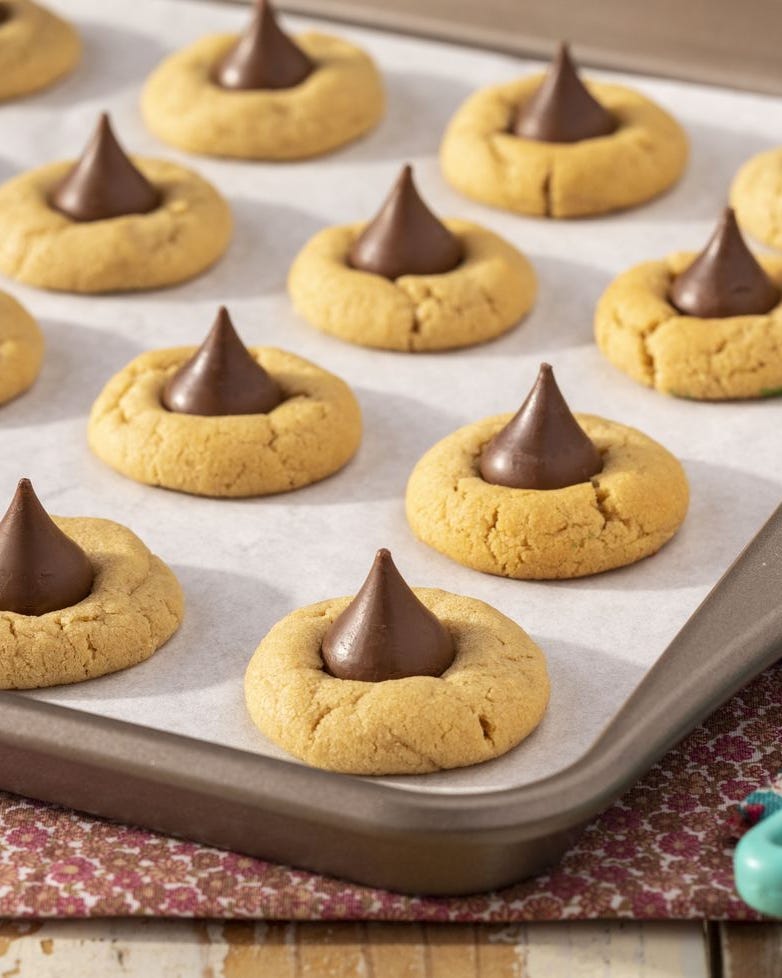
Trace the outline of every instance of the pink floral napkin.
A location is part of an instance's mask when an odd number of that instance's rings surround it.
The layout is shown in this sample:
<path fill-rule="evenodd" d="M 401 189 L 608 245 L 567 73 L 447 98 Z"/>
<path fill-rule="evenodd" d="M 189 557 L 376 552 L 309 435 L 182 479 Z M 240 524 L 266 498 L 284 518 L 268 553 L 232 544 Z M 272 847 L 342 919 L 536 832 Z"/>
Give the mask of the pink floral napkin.
<path fill-rule="evenodd" d="M 671 918 L 759 919 L 738 897 L 732 883 L 731 860 L 735 831 L 730 817 L 746 794 L 768 782 L 782 765 L 782 664 L 755 680 L 673 750 L 626 795 L 592 823 L 554 871 L 500 892 L 452 899 L 419 898 L 396 895 L 86 817 L 54 807 L 0 794 L 0 917 L 156 916 L 316 920 L 320 919 L 497 922 L 617 917 L 638 919 Z"/>

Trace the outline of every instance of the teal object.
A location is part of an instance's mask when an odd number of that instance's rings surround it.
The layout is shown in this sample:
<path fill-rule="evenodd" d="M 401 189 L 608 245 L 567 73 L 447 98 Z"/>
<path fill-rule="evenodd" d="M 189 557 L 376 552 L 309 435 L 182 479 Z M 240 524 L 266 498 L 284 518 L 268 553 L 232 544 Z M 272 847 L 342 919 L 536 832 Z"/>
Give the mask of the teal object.
<path fill-rule="evenodd" d="M 782 917 L 782 810 L 778 810 L 763 819 L 740 839 L 734 854 L 734 874 L 737 890 L 744 901 L 753 908 L 769 916 Z"/>

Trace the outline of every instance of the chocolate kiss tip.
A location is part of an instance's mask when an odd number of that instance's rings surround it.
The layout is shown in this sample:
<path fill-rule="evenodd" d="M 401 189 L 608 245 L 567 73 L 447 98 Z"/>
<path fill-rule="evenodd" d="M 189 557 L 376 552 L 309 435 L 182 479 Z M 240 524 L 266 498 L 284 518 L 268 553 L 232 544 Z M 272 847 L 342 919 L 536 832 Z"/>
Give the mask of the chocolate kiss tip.
<path fill-rule="evenodd" d="M 519 137 L 540 141 L 559 143 L 570 143 L 611 134 L 616 128 L 616 120 L 591 94 L 580 79 L 569 52 L 569 46 L 564 42 L 559 45 L 557 52 L 542 82 L 526 104 L 520 107 L 512 124 L 512 132 Z"/>
<path fill-rule="evenodd" d="M 453 663 L 455 652 L 452 637 L 436 616 L 423 605 L 406 583 L 398 571 L 388 550 L 382 548 L 377 553 L 369 573 L 361 588 L 349 605 L 330 626 L 322 642 L 321 653 L 327 671 L 336 678 L 368 682 L 377 682 L 414 676 L 440 676 Z"/>
<path fill-rule="evenodd" d="M 162 395 L 163 407 L 175 413 L 208 416 L 266 414 L 282 401 L 282 394 L 276 382 L 255 360 L 241 341 L 231 321 L 227 309 L 223 306 L 219 310 L 214 323 L 204 342 L 192 357 L 167 382 Z"/>
<path fill-rule="evenodd" d="M 486 446 L 480 458 L 479 467 L 481 475 L 486 482 L 513 488 L 544 490 L 557 489 L 585 482 L 602 470 L 603 464 L 600 454 L 573 416 L 557 384 L 551 366 L 543 362 L 533 388 L 517 413 Z"/>
<path fill-rule="evenodd" d="M 348 257 L 349 265 L 356 269 L 380 275 L 392 280 L 404 275 L 426 275 L 446 273 L 455 268 L 462 260 L 463 250 L 460 242 L 431 211 L 419 195 L 413 177 L 412 167 L 408 164 L 404 167 L 377 215 L 373 218 L 353 244 Z"/>
<path fill-rule="evenodd" d="M 760 315 L 768 312 L 778 304 L 782 298 L 780 290 L 770 279 L 747 246 L 737 223 L 734 211 L 727 207 L 705 248 L 685 271 L 674 279 L 669 295 L 670 301 L 682 314 L 704 318 L 719 318 L 743 315 Z"/>
<path fill-rule="evenodd" d="M 29 479 L 21 479 L 10 505 L 0 523 L 0 610 L 25 615 L 39 615 L 77 605 L 91 592 L 94 575 L 92 565 L 80 547 L 56 526 L 39 501 Z"/>
<path fill-rule="evenodd" d="M 272 5 L 266 0 L 258 0 L 251 21 L 244 32 L 214 69 L 212 78 L 221 88 L 240 90 L 284 89 L 299 85 L 313 70 L 314 66 L 311 60 L 279 26 Z"/>
<path fill-rule="evenodd" d="M 133 164 L 121 148 L 113 132 L 108 115 L 104 112 L 99 117 L 97 125 L 89 142 L 80 158 L 51 192 L 49 203 L 56 210 L 78 222 L 88 222 L 114 218 L 131 214 L 144 214 L 158 208 L 162 196 Z"/>

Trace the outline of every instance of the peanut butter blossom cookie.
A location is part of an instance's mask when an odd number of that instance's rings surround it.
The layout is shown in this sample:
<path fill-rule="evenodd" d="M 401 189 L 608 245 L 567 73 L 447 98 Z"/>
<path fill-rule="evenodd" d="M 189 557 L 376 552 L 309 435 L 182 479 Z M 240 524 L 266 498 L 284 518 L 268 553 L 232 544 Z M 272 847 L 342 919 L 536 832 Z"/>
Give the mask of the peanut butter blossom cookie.
<path fill-rule="evenodd" d="M 26 95 L 48 87 L 73 70 L 81 57 L 81 42 L 77 33 L 71 25 L 42 6 L 28 0 L 4 0 L 0 5 L 0 100 L 6 100 Z"/>
<path fill-rule="evenodd" d="M 637 265 L 614 280 L 599 301 L 595 316 L 595 330 L 598 347 L 612 363 L 637 381 L 671 395 L 703 400 L 718 400 L 759 397 L 782 393 L 782 259 L 753 256 L 743 239 L 732 210 L 726 210 L 707 246 L 699 255 L 679 254 Z"/>
<path fill-rule="evenodd" d="M 12 399 L 31 387 L 38 375 L 44 354 L 44 338 L 38 324 L 19 302 L 6 293 L 0 291 L 0 405 Z"/>
<path fill-rule="evenodd" d="M 224 307 L 221 311 L 201 348 L 173 348 L 143 353 L 111 379 L 92 407 L 87 440 L 95 454 L 125 476 L 143 483 L 213 497 L 259 496 L 293 490 L 327 477 L 344 466 L 355 453 L 361 438 L 360 408 L 349 387 L 337 377 L 295 355 L 274 348 L 246 348 L 238 336 Z"/>
<path fill-rule="evenodd" d="M 0 186 L 0 219 L 4 228 L 0 241 L 0 271 L 25 283 L 49 289 L 81 293 L 94 293 L 146 289 L 170 285 L 194 277 L 215 262 L 224 252 L 231 236 L 232 220 L 228 205 L 211 185 L 191 171 L 176 164 L 153 159 L 127 157 L 114 136 L 107 115 L 103 114 L 85 151 L 77 162 L 52 163 L 21 175 Z"/>
<path fill-rule="evenodd" d="M 182 620 L 184 603 L 181 589 L 172 571 L 127 528 L 108 520 L 83 518 L 51 518 L 42 507 L 28 479 L 22 479 L 0 526 L 0 689 L 23 689 L 79 682 L 129 667 L 147 659 L 174 634 Z"/>
<path fill-rule="evenodd" d="M 615 84 L 581 81 L 564 43 L 545 76 L 531 77 L 477 91 L 458 110 L 448 127 L 439 152 L 444 177 L 459 191 L 476 200 L 522 214 L 563 218 L 599 214 L 640 204 L 666 190 L 678 180 L 687 162 L 688 142 L 679 124 L 657 105 L 634 90 Z"/>
<path fill-rule="evenodd" d="M 736 176 L 731 189 L 731 201 L 741 226 L 761 242 L 778 249 L 782 249 L 782 146 L 754 156 L 743 165 Z"/>
<path fill-rule="evenodd" d="M 549 697 L 549 683 L 543 653 L 519 626 L 482 601 L 431 588 L 409 589 L 387 550 L 379 550 L 366 581 L 354 598 L 331 599 L 293 612 L 278 623 L 263 640 L 250 661 L 245 678 L 246 703 L 253 722 L 275 743 L 313 766 L 346 773 L 369 775 L 418 774 L 471 765 L 505 754 L 533 731 L 543 717 Z"/>
<path fill-rule="evenodd" d="M 368 224 L 354 224 L 327 228 L 314 236 L 295 259 L 289 274 L 289 291 L 296 310 L 314 326 L 339 338 L 364 346 L 412 352 L 471 346 L 497 337 L 517 324 L 534 303 L 537 287 L 535 273 L 525 256 L 498 236 L 476 224 L 458 220 L 440 221 L 422 200 L 414 184 L 411 167 L 406 165 L 377 216 Z"/>
<path fill-rule="evenodd" d="M 229 35 L 207 36 L 167 58 L 148 79 L 142 98 L 142 112 L 147 125 L 159 138 L 187 151 L 226 157 L 272 160 L 298 159 L 323 154 L 353 140 L 374 127 L 383 115 L 385 103 L 382 81 L 371 58 L 359 48 L 338 37 L 310 32 L 293 39 L 280 30 L 270 3 L 258 0 L 250 25 L 241 36 Z"/>
<path fill-rule="evenodd" d="M 662 446 L 635 429 L 591 415 L 572 415 L 555 381 L 550 365 L 543 364 L 532 390 L 516 415 L 491 417 L 459 429 L 429 450 L 415 466 L 407 487 L 406 507 L 409 524 L 419 539 L 462 564 L 484 572 L 519 579 L 555 579 L 581 577 L 630 564 L 658 551 L 675 533 L 686 515 L 690 491 L 680 463 Z"/>

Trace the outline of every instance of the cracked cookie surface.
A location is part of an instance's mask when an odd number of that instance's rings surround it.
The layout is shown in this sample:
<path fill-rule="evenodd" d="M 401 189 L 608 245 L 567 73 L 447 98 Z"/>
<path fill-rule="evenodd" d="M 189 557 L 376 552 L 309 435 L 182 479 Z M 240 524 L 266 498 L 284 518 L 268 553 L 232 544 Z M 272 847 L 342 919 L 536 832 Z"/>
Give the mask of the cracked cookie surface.
<path fill-rule="evenodd" d="M 71 71 L 80 59 L 82 47 L 79 36 L 71 24 L 30 0 L 13 0 L 3 5 L 9 9 L 9 18 L 0 24 L 0 101 L 15 98 L 46 88 Z"/>
<path fill-rule="evenodd" d="M 533 305 L 537 291 L 536 274 L 526 257 L 499 236 L 475 224 L 459 220 L 447 220 L 442 223 L 462 242 L 464 260 L 450 272 L 433 275 L 404 275 L 393 281 L 348 266 L 348 255 L 353 243 L 367 225 L 363 223 L 327 228 L 315 235 L 297 256 L 290 270 L 288 288 L 295 309 L 319 330 L 359 345 L 407 352 L 441 350 L 473 345 L 496 338 L 517 324 Z"/>
<path fill-rule="evenodd" d="M 523 214 L 561 218 L 599 214 L 634 206 L 658 195 L 675 183 L 683 172 L 688 156 L 688 143 L 682 127 L 660 107 L 636 91 L 614 84 L 587 82 L 586 87 L 617 120 L 617 129 L 609 135 L 570 143 L 551 143 L 522 138 L 509 132 L 516 112 L 537 90 L 544 76 L 538 75 L 477 91 L 457 110 L 446 131 L 439 151 L 443 175 L 457 190 L 478 201 Z"/>
<path fill-rule="evenodd" d="M 288 89 L 249 90 L 225 90 L 212 81 L 211 72 L 237 40 L 235 35 L 207 36 L 168 58 L 149 77 L 142 95 L 142 113 L 149 129 L 162 140 L 190 152 L 237 158 L 284 160 L 304 158 L 325 153 L 355 139 L 375 126 L 384 113 L 385 99 L 381 78 L 370 56 L 343 39 L 317 33 L 305 33 L 294 40 L 315 65 L 315 70 L 299 84 Z"/>
<path fill-rule="evenodd" d="M 646 262 L 628 270 L 613 281 L 598 302 L 595 315 L 595 335 L 598 346 L 607 359 L 635 380 L 666 394 L 700 400 L 746 399 L 782 394 L 782 302 L 766 314 L 707 319 L 682 315 L 667 299 L 674 278 L 688 267 L 695 255 L 691 253 L 676 253 L 663 260 Z M 782 287 L 782 259 L 758 257 L 758 261 L 776 284 Z"/>
<path fill-rule="evenodd" d="M 44 353 L 44 340 L 43 335 L 35 319 L 9 294 L 0 291 L 0 405 L 12 399 L 30 388 L 38 376 Z"/>
<path fill-rule="evenodd" d="M 72 162 L 53 163 L 22 174 L 0 186 L 0 219 L 4 228 L 0 241 L 0 271 L 24 283 L 48 289 L 80 293 L 96 293 L 159 288 L 192 278 L 214 263 L 226 250 L 232 231 L 232 217 L 227 203 L 211 184 L 183 166 L 159 160 L 133 157 L 133 162 L 162 195 L 162 203 L 152 212 L 79 223 L 50 207 L 47 200 L 53 188 L 72 167 Z"/>
<path fill-rule="evenodd" d="M 756 155 L 742 165 L 735 178 L 731 188 L 730 200 L 741 226 L 758 240 L 777 249 L 782 249 L 782 146 Z"/>
<path fill-rule="evenodd" d="M 167 380 L 196 352 L 196 346 L 150 351 L 136 358 L 110 380 L 93 405 L 88 426 L 88 441 L 94 453 L 119 472 L 139 482 L 200 495 L 219 497 L 257 496 L 293 490 L 324 478 L 342 468 L 357 450 L 361 436 L 361 413 L 350 387 L 338 377 L 293 354 L 271 348 L 249 348 L 249 352 L 280 386 L 285 400 L 268 414 L 205 417 L 171 412 L 162 407 L 161 396 Z"/>
<path fill-rule="evenodd" d="M 439 442 L 420 459 L 409 478 L 406 495 L 407 520 L 418 539 L 464 565 L 486 573 L 518 579 L 564 579 L 590 575 L 632 563 L 656 552 L 675 534 L 686 514 L 689 497 L 688 483 L 680 463 L 662 446 L 635 429 L 591 415 L 577 414 L 576 419 L 600 452 L 604 463 L 602 471 L 588 482 L 553 490 L 518 489 L 486 483 L 479 473 L 479 459 L 484 447 L 513 416 L 506 413 L 463 427 Z"/>
<path fill-rule="evenodd" d="M 80 682 L 133 666 L 147 659 L 171 637 L 180 625 L 184 612 L 184 600 L 181 588 L 172 571 L 126 527 L 108 520 L 88 518 L 54 518 L 55 524 L 84 550 L 96 573 L 91 593 L 75 606 L 37 616 L 28 616 L 0 610 L 0 689 L 35 688 Z"/>
<path fill-rule="evenodd" d="M 531 733 L 544 714 L 550 693 L 544 654 L 518 625 L 482 601 L 431 588 L 414 588 L 414 593 L 451 633 L 457 652 L 453 663 L 440 677 L 418 676 L 375 683 L 338 679 L 325 672 L 320 650 L 326 631 L 352 598 L 332 599 L 295 611 L 277 623 L 259 645 L 250 662 L 245 677 L 245 700 L 252 720 L 266 736 L 297 757 L 314 766 L 339 772 L 368 775 L 419 774 L 476 764 L 504 754 Z"/>

